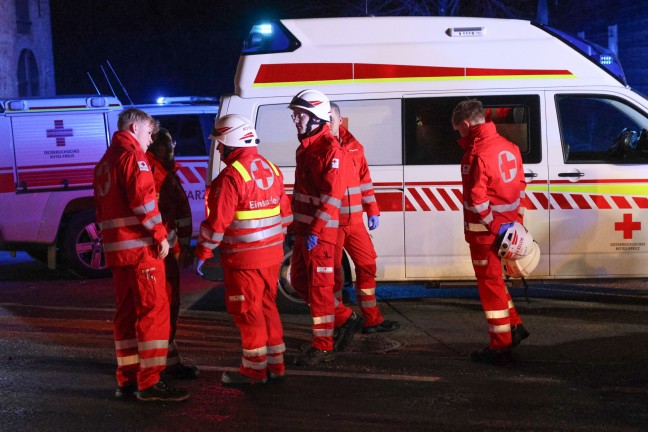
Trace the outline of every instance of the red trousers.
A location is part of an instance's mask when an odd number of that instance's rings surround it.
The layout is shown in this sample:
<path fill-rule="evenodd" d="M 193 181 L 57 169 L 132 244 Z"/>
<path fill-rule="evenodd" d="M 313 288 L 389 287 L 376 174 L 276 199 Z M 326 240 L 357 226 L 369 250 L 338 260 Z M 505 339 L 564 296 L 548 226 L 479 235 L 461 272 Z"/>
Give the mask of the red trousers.
<path fill-rule="evenodd" d="M 343 287 L 342 266 L 343 250 L 345 250 L 355 265 L 356 279 L 355 283 L 357 302 L 362 314 L 366 318 L 365 327 L 371 327 L 381 323 L 385 320 L 377 306 L 375 291 L 376 287 L 376 252 L 368 232 L 363 223 L 358 223 L 338 227 L 337 242 L 335 246 L 335 288 L 336 306 L 335 327 L 341 327 L 348 318 L 348 313 L 345 317 L 345 310 L 339 306 L 342 302 L 342 291 Z"/>
<path fill-rule="evenodd" d="M 261 269 L 234 269 L 224 266 L 225 301 L 227 310 L 232 316 L 235 323 L 240 330 L 242 343 L 242 362 L 239 370 L 243 375 L 256 379 L 265 379 L 268 371 L 275 374 L 283 374 L 285 370 L 283 354 L 285 350 L 283 338 L 283 330 L 276 304 L 276 298 L 278 286 L 279 264 Z"/>
<path fill-rule="evenodd" d="M 504 282 L 500 259 L 497 254 L 497 250 L 493 244 L 470 244 L 471 257 L 478 285 L 478 291 L 488 324 L 488 330 L 490 339 L 489 348 L 500 351 L 510 348 L 512 342 L 511 327 L 520 324 L 521 320 L 514 306 L 510 295 Z"/>
<path fill-rule="evenodd" d="M 116 312 L 114 318 L 114 336 L 118 366 L 116 375 L 119 386 L 123 386 L 137 383 L 140 390 L 145 389 L 155 384 L 160 378 L 160 372 L 166 368 L 168 340 L 170 332 L 169 319 L 169 305 L 163 260 L 150 257 L 138 265 L 112 268 L 115 291 Z"/>
<path fill-rule="evenodd" d="M 179 315 L 180 305 L 180 273 L 179 264 L 173 253 L 169 253 L 164 261 L 167 290 L 170 306 L 170 331 L 167 364 L 169 366 L 181 363 L 181 359 L 177 350 L 177 346 L 175 342 L 175 336 L 177 329 L 177 320 Z"/>
<path fill-rule="evenodd" d="M 322 350 L 328 351 L 333 350 L 333 337 L 336 309 L 334 293 L 335 282 L 334 273 L 335 262 L 334 257 L 336 247 L 332 244 L 321 242 L 309 252 L 306 248 L 306 236 L 296 236 L 291 263 L 291 283 L 298 294 L 309 304 L 313 321 L 313 347 Z M 342 304 L 340 314 L 344 313 L 348 319 L 353 311 Z"/>

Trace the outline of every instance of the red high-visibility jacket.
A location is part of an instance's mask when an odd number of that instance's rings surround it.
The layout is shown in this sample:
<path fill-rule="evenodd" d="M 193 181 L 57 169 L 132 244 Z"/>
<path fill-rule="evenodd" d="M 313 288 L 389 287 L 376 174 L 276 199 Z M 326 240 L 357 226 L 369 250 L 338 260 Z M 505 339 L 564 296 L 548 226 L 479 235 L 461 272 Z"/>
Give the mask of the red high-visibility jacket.
<path fill-rule="evenodd" d="M 181 183 L 180 179 L 176 173 L 180 166 L 176 163 L 159 159 L 149 151 L 146 153 L 152 170 L 156 190 L 158 194 L 158 205 L 162 218 L 163 223 L 168 233 L 169 246 L 175 251 L 188 250 L 192 233 L 192 217 L 190 204 Z"/>
<path fill-rule="evenodd" d="M 135 137 L 127 131 L 119 131 L 114 134 L 110 146 L 94 169 L 94 191 L 97 221 L 101 230 L 107 267 L 114 267 L 132 265 L 142 262 L 146 257 L 157 256 L 157 247 L 167 236 L 157 204 L 155 186 L 150 166 Z"/>
<path fill-rule="evenodd" d="M 331 135 L 328 123 L 315 130 L 313 134 L 301 139 L 301 143 L 296 152 L 296 160 L 295 181 L 292 202 L 294 221 L 290 231 L 298 235 L 316 234 L 320 240 L 334 245 L 337 240 L 337 229 L 339 225 L 339 211 L 344 193 L 344 185 L 342 173 L 344 162 L 344 152 L 336 138 Z"/>
<path fill-rule="evenodd" d="M 521 155 L 518 147 L 498 134 L 494 123 L 488 122 L 472 127 L 468 136 L 459 140 L 459 144 L 465 151 L 461 161 L 461 170 L 463 189 L 465 238 L 468 243 L 494 243 L 501 224 L 514 221 L 523 222 L 525 192 L 526 184 Z"/>
<path fill-rule="evenodd" d="M 283 176 L 278 168 L 258 153 L 256 147 L 236 149 L 223 160 L 228 165 L 211 184 L 208 199 L 209 217 L 202 222 L 195 256 L 203 260 L 210 258 L 214 248 L 220 245 L 222 264 L 230 268 L 243 269 L 257 269 L 279 264 L 283 258 L 283 240 L 287 227 L 292 221 L 290 202 L 284 190 Z"/>
<path fill-rule="evenodd" d="M 357 140 L 347 129 L 340 125 L 340 140 L 342 147 L 345 152 L 345 161 L 343 172 L 343 182 L 345 185 L 345 191 L 340 209 L 340 225 L 349 225 L 363 222 L 362 217 L 363 210 L 370 216 L 376 216 L 380 214 L 374 193 L 372 182 L 367 161 L 365 157 L 364 148 Z"/>

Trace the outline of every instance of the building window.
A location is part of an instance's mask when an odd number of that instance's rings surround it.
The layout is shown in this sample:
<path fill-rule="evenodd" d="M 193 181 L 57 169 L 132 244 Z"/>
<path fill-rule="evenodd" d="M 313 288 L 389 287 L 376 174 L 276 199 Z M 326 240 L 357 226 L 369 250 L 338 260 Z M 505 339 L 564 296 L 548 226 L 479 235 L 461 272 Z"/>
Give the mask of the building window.
<path fill-rule="evenodd" d="M 29 0 L 15 0 L 16 14 L 17 32 L 21 34 L 31 34 L 31 21 L 29 11 Z"/>
<path fill-rule="evenodd" d="M 39 75 L 37 63 L 34 55 L 32 51 L 27 49 L 23 49 L 20 54 L 18 65 L 17 78 L 18 76 L 18 92 L 19 96 L 39 96 Z"/>

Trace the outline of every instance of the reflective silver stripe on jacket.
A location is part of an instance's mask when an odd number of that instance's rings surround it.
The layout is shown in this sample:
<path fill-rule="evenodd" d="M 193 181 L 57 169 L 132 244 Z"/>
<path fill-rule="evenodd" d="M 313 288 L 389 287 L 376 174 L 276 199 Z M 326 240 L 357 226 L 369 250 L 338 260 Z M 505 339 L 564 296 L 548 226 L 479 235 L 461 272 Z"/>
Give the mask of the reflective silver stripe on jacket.
<path fill-rule="evenodd" d="M 145 228 L 150 231 L 156 224 L 158 224 L 162 222 L 162 218 L 160 214 L 157 214 L 142 223 Z"/>
<path fill-rule="evenodd" d="M 342 202 L 341 200 L 332 197 L 325 194 L 322 194 L 320 198 L 322 202 L 329 204 L 338 208 L 341 206 Z"/>
<path fill-rule="evenodd" d="M 212 242 L 221 242 L 224 236 L 224 233 L 217 233 L 210 229 L 205 226 L 201 226 L 200 232 L 200 236 L 203 238 Z"/>
<path fill-rule="evenodd" d="M 108 243 L 104 243 L 104 252 L 112 252 L 121 250 L 132 249 L 154 245 L 155 243 L 152 237 L 140 239 L 135 239 L 117 242 Z"/>
<path fill-rule="evenodd" d="M 149 212 L 155 208 L 155 200 L 152 200 L 147 203 L 143 204 L 143 205 L 138 207 L 132 208 L 132 211 L 136 214 L 145 214 Z"/>
<path fill-rule="evenodd" d="M 364 204 L 368 204 L 374 202 L 376 202 L 376 199 L 374 195 L 369 195 L 367 196 L 363 196 L 361 202 Z"/>
<path fill-rule="evenodd" d="M 290 216 L 284 217 L 282 220 L 282 224 L 284 225 L 288 225 L 293 222 L 293 217 L 291 214 Z"/>
<path fill-rule="evenodd" d="M 295 221 L 304 223 L 309 224 L 311 224 L 314 218 L 311 216 L 306 215 L 298 213 L 294 213 L 293 216 Z M 339 227 L 339 221 L 337 220 L 331 220 L 327 222 L 326 227 L 329 228 L 335 228 Z"/>
<path fill-rule="evenodd" d="M 117 218 L 105 220 L 100 224 L 100 229 L 105 230 L 123 227 L 136 225 L 140 223 L 138 218 L 135 216 L 128 216 L 130 217 Z"/>
<path fill-rule="evenodd" d="M 175 229 L 169 231 L 167 236 L 167 240 L 169 244 L 169 247 L 173 247 L 177 242 L 178 240 L 177 236 L 177 232 Z"/>
<path fill-rule="evenodd" d="M 360 190 L 364 192 L 364 191 L 371 190 L 373 189 L 373 185 L 370 181 L 369 183 L 364 183 L 359 185 Z"/>
<path fill-rule="evenodd" d="M 282 217 L 278 215 L 272 217 L 260 219 L 242 220 L 234 220 L 229 227 L 233 229 L 242 229 L 240 228 L 248 229 L 261 228 L 270 226 L 275 225 L 282 222 Z"/>
<path fill-rule="evenodd" d="M 500 213 L 502 213 L 515 210 L 519 207 L 520 203 L 520 199 L 518 199 L 514 202 L 509 204 L 495 205 L 491 206 L 492 211 Z"/>
<path fill-rule="evenodd" d="M 347 214 L 360 212 L 364 211 L 361 205 L 355 205 L 353 206 L 345 206 L 340 209 L 340 213 L 343 214 Z"/>
<path fill-rule="evenodd" d="M 232 236 L 227 236 L 223 237 L 223 243 L 232 244 L 249 243 L 266 239 L 282 233 L 282 225 L 277 225 L 272 227 L 256 232 L 248 234 Z"/>
<path fill-rule="evenodd" d="M 347 190 L 349 195 L 351 195 L 360 194 L 362 190 L 361 189 L 360 187 L 348 187 Z"/>
<path fill-rule="evenodd" d="M 469 211 L 476 213 L 480 213 L 484 211 L 489 207 L 490 203 L 487 199 L 484 203 L 473 206 L 468 205 L 468 204 L 465 200 L 464 203 L 464 208 Z"/>
<path fill-rule="evenodd" d="M 120 350 L 137 347 L 138 343 L 136 339 L 129 339 L 127 340 L 115 341 L 115 346 L 116 350 Z"/>
<path fill-rule="evenodd" d="M 327 222 L 332 219 L 330 218 L 332 217 L 329 213 L 325 212 L 322 211 L 318 209 L 315 214 L 315 218 L 316 217 L 326 222 Z"/>
<path fill-rule="evenodd" d="M 294 193 L 293 196 L 293 200 L 316 205 L 319 205 L 320 201 L 319 197 L 316 197 L 304 194 L 298 193 Z"/>

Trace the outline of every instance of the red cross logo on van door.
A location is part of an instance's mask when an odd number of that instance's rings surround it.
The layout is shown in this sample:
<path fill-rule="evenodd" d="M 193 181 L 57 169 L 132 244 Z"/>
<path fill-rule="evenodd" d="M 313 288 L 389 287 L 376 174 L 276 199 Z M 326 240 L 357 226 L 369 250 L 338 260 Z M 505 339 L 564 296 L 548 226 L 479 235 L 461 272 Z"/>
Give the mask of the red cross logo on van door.
<path fill-rule="evenodd" d="M 623 239 L 633 239 L 633 231 L 637 230 L 641 230 L 641 222 L 632 222 L 632 214 L 623 214 L 623 222 L 615 222 L 615 231 L 623 231 Z"/>
<path fill-rule="evenodd" d="M 64 128 L 64 124 L 63 120 L 54 120 L 54 129 L 47 129 L 47 138 L 56 138 L 56 146 L 65 146 L 65 138 L 73 136 L 73 129 L 69 128 L 68 129 Z"/>
<path fill-rule="evenodd" d="M 504 183 L 507 183 L 511 181 L 516 178 L 518 168 L 515 157 L 511 152 L 507 151 L 501 151 L 498 156 L 498 160 L 499 170 Z"/>
<path fill-rule="evenodd" d="M 269 189 L 273 185 L 274 181 L 274 175 L 269 166 L 266 162 L 261 159 L 256 159 L 252 161 L 251 168 L 251 174 L 255 181 L 258 187 L 264 190 Z"/>

